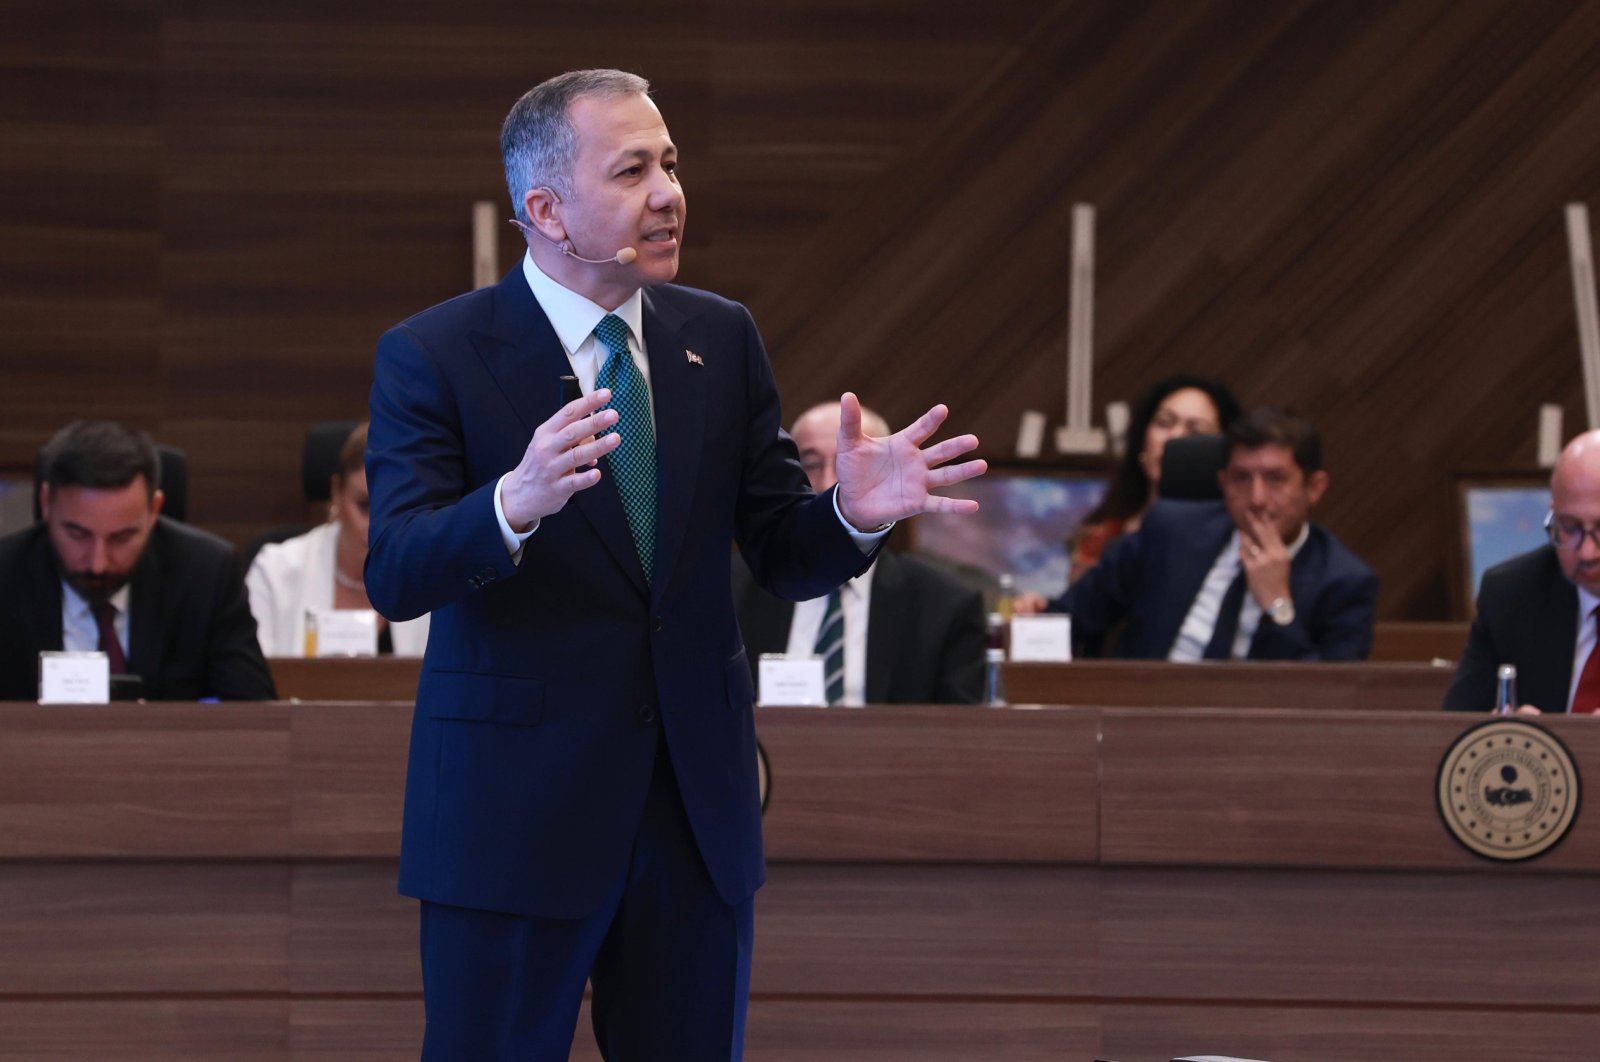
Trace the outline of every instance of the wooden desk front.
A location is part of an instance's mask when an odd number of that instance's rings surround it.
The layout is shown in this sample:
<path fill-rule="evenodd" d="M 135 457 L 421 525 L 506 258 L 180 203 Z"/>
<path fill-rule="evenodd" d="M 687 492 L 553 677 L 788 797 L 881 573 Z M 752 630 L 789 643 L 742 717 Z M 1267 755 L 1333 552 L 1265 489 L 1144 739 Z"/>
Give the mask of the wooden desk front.
<path fill-rule="evenodd" d="M 1434 713 L 1073 708 L 1007 709 L 876 707 L 863 710 L 762 709 L 757 724 L 772 772 L 767 834 L 771 879 L 760 895 L 748 1056 L 752 1059 L 1155 1059 L 1200 1049 L 1282 1060 L 1588 1058 L 1600 1039 L 1600 998 L 1590 976 L 1600 939 L 1592 901 L 1600 882 L 1600 820 L 1582 816 L 1565 844 L 1531 865 L 1497 867 L 1468 854 L 1447 837 L 1432 811 L 1433 775 L 1445 745 L 1474 720 Z M 420 1025 L 413 904 L 392 892 L 408 706 L 355 704 L 0 709 L 0 1055 L 369 1059 L 414 1057 Z M 1549 720 L 1590 779 L 1600 779 L 1600 724 L 1562 717 Z"/>

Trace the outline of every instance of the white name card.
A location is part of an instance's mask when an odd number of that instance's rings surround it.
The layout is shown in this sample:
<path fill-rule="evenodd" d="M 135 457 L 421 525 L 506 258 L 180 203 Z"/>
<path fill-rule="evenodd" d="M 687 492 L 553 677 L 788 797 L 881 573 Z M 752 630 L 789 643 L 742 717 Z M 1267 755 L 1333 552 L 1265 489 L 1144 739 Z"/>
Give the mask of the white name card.
<path fill-rule="evenodd" d="M 1010 627 L 1010 660 L 1018 662 L 1066 662 L 1072 660 L 1071 639 L 1071 616 L 1066 614 L 1014 615 Z"/>
<path fill-rule="evenodd" d="M 38 700 L 40 704 L 108 704 L 110 700 L 109 662 L 105 653 L 96 651 L 74 652 L 45 651 L 39 653 L 39 685 Z"/>
<path fill-rule="evenodd" d="M 308 609 L 308 626 L 315 625 L 315 649 L 311 655 L 319 657 L 368 657 L 377 655 L 378 629 L 378 616 L 374 610 L 354 610 Z"/>
<path fill-rule="evenodd" d="M 804 706 L 827 706 L 824 680 L 823 661 L 819 656 L 790 657 L 784 654 L 765 653 L 761 655 L 758 665 L 758 703 L 765 705 Z"/>

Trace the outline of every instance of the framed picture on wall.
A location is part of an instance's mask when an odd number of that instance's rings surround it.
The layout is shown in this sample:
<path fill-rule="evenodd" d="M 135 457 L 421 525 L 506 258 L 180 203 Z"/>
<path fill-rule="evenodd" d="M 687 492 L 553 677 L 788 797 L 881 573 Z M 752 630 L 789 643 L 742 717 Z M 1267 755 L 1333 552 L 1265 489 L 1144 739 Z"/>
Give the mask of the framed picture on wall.
<path fill-rule="evenodd" d="M 1549 506 L 1549 472 L 1540 470 L 1523 473 L 1482 475 L 1464 474 L 1458 477 L 1457 486 L 1461 563 L 1455 587 L 1459 613 L 1470 619 L 1475 613 L 1476 594 L 1484 572 L 1500 562 L 1543 545 L 1547 540 L 1543 525 Z"/>
<path fill-rule="evenodd" d="M 914 547 L 919 553 L 994 575 L 1012 573 L 1018 591 L 1033 591 L 1053 597 L 1066 587 L 1068 567 L 1066 540 L 1103 496 L 1107 485 L 1103 475 L 1062 469 L 1018 466 L 993 468 L 982 477 L 959 484 L 940 493 L 979 500 L 980 510 L 972 515 L 923 514 L 911 522 Z"/>

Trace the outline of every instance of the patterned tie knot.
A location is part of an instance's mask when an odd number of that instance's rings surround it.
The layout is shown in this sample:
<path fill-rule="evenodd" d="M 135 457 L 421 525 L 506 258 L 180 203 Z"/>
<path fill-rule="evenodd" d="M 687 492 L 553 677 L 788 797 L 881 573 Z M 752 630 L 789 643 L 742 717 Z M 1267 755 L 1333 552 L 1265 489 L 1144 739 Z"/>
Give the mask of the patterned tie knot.
<path fill-rule="evenodd" d="M 594 328 L 594 334 L 612 355 L 627 354 L 629 350 L 628 339 L 630 332 L 626 323 L 614 314 L 606 314 Z"/>

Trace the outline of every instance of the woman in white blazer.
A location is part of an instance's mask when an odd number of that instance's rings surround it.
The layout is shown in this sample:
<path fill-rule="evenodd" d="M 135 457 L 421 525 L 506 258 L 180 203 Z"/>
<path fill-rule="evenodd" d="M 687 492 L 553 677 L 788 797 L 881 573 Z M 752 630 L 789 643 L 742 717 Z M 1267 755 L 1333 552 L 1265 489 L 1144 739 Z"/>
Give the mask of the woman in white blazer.
<path fill-rule="evenodd" d="M 364 422 L 354 430 L 340 450 L 338 468 L 330 480 L 330 521 L 300 536 L 261 547 L 245 577 L 251 610 L 256 620 L 261 651 L 267 656 L 306 656 L 305 635 L 307 609 L 370 609 L 362 575 L 367 546 L 369 504 L 364 463 L 367 426 Z M 401 656 L 421 656 L 426 645 L 429 619 L 427 615 L 391 625 L 380 617 L 380 648 Z"/>

